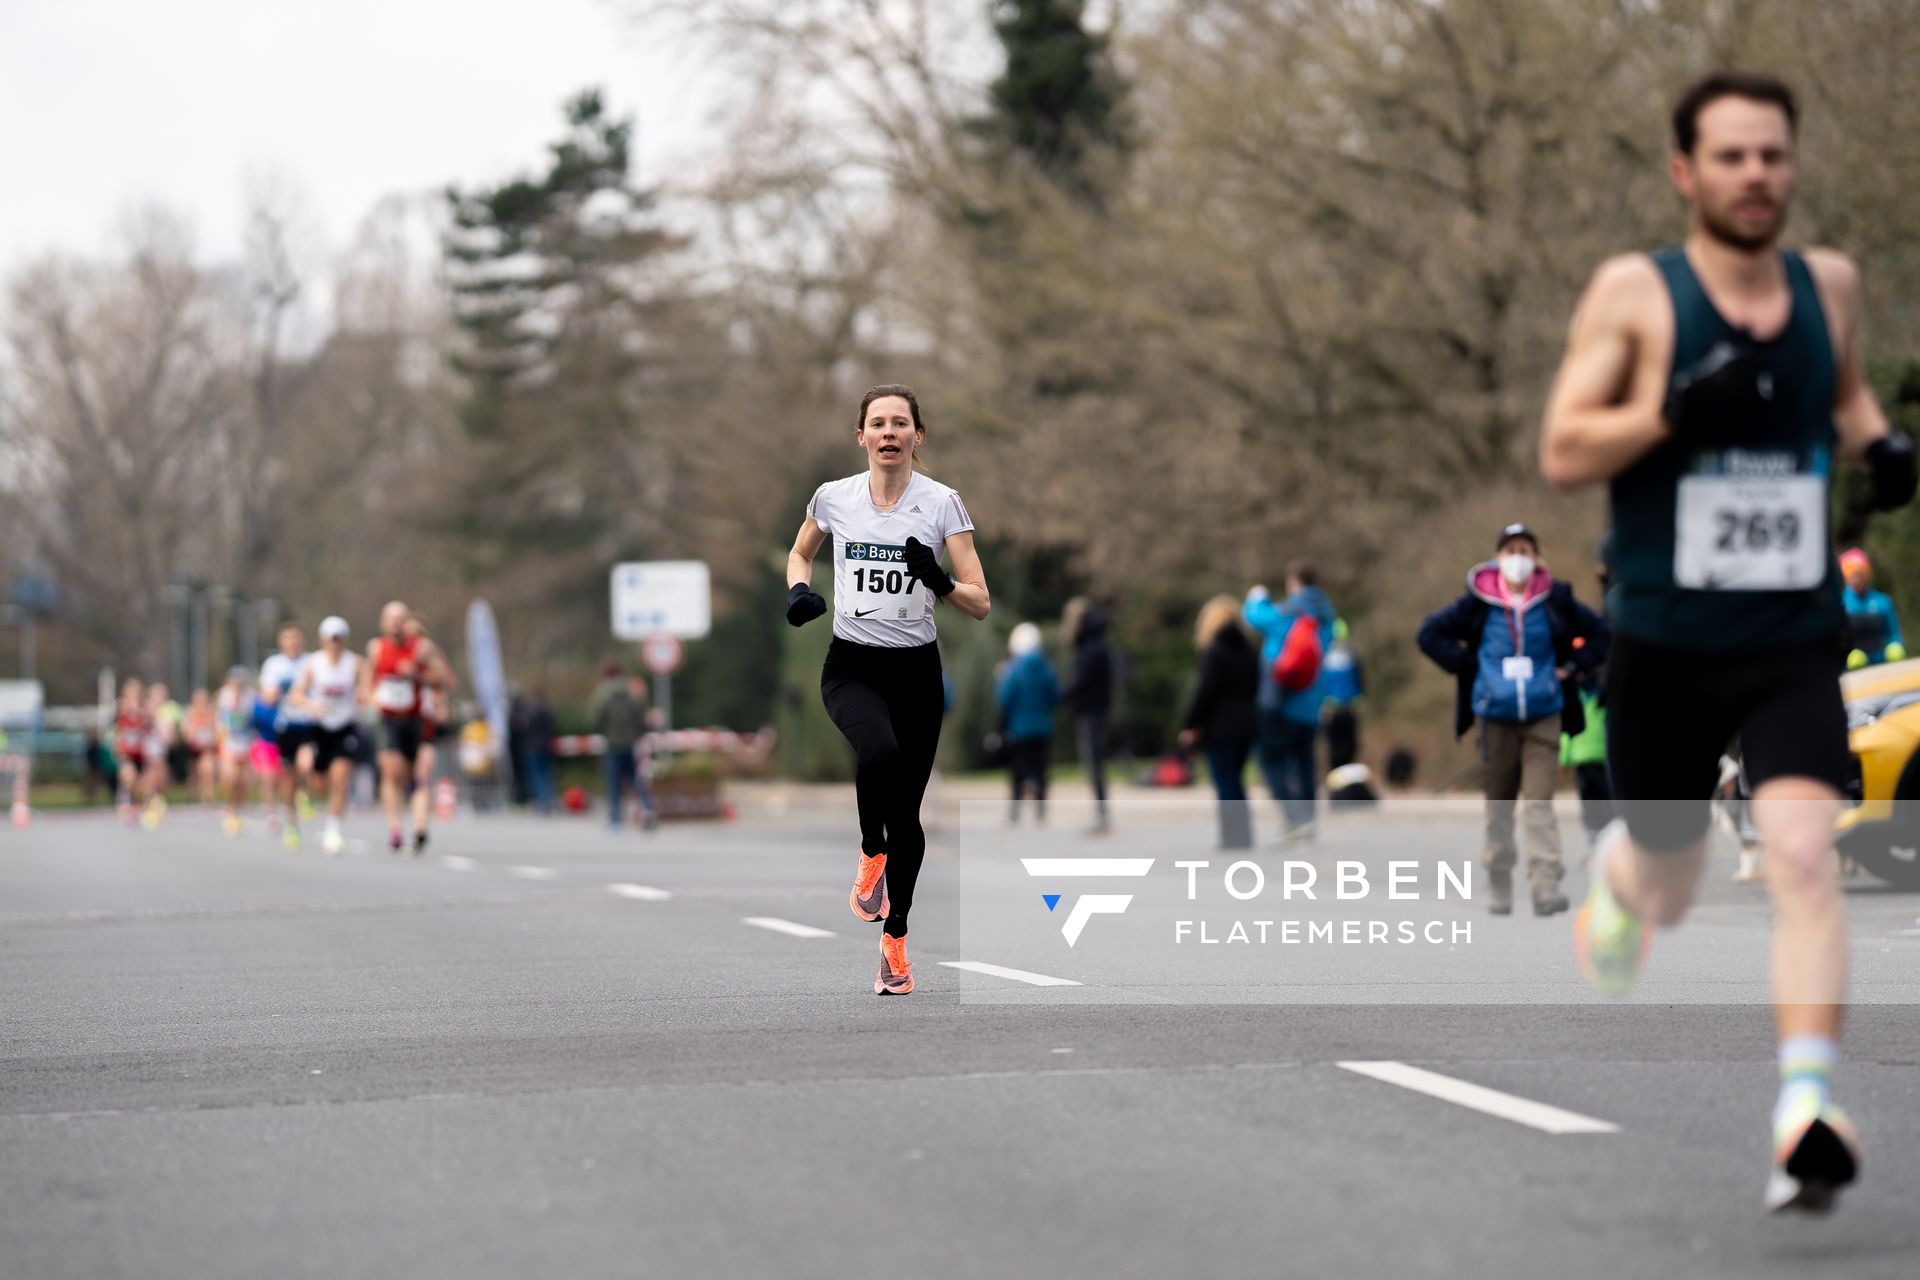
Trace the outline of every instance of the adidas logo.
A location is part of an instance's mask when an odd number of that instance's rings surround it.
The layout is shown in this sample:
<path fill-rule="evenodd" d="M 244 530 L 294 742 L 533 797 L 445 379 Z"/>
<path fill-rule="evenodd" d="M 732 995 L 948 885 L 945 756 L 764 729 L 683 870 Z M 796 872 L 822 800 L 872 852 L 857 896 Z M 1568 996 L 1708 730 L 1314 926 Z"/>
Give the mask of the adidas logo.
<path fill-rule="evenodd" d="M 917 505 L 909 509 L 911 514 L 922 514 L 922 510 Z"/>

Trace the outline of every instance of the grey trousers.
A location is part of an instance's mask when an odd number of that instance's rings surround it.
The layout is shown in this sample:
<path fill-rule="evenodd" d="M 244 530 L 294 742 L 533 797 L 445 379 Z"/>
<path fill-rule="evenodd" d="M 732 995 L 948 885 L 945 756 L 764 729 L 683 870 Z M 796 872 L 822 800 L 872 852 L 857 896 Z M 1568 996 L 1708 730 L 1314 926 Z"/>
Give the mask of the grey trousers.
<path fill-rule="evenodd" d="M 1559 832 L 1552 810 L 1552 799 L 1558 771 L 1561 719 L 1558 713 L 1523 723 L 1482 722 L 1486 761 L 1486 838 L 1485 867 L 1495 882 L 1510 876 L 1517 859 L 1515 839 L 1515 809 L 1519 809 L 1525 832 L 1528 884 L 1535 894 L 1557 890 L 1563 871 Z"/>

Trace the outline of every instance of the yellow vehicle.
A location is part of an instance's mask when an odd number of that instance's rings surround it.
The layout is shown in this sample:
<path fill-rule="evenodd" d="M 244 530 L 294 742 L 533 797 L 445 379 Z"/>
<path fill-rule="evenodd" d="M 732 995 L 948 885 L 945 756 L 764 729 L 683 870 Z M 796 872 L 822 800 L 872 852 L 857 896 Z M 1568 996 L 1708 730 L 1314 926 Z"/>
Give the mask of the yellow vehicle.
<path fill-rule="evenodd" d="M 1841 680 L 1848 716 L 1850 745 L 1855 767 L 1855 791 L 1837 826 L 1838 844 L 1841 852 L 1878 877 L 1902 889 L 1920 890 L 1920 659 L 1911 659 L 1849 672 Z"/>

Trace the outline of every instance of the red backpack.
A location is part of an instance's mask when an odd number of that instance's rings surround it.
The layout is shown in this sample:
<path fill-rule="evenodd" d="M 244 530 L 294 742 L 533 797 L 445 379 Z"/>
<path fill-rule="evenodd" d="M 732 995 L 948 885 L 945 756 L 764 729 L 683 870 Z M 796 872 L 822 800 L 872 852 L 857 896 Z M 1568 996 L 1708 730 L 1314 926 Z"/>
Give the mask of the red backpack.
<path fill-rule="evenodd" d="M 1323 654 L 1318 621 L 1309 614 L 1295 619 L 1283 642 L 1281 650 L 1273 664 L 1272 673 L 1276 682 L 1284 692 L 1299 692 L 1311 688 L 1317 679 L 1321 669 Z"/>

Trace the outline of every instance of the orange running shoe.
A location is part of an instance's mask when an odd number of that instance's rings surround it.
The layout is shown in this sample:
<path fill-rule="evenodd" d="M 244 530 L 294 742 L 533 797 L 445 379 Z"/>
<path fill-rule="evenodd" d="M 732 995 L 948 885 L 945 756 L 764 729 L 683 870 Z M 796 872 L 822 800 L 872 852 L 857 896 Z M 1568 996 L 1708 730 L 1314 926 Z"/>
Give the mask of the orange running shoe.
<path fill-rule="evenodd" d="M 881 955 L 881 964 L 874 983 L 875 995 L 903 995 L 911 993 L 914 987 L 910 963 L 905 959 L 904 936 L 898 938 L 883 934 L 880 945 Z"/>
<path fill-rule="evenodd" d="M 850 908 L 856 917 L 867 922 L 881 921 L 891 910 L 883 875 L 887 857 L 885 853 L 869 857 L 862 853 L 850 897 Z"/>

